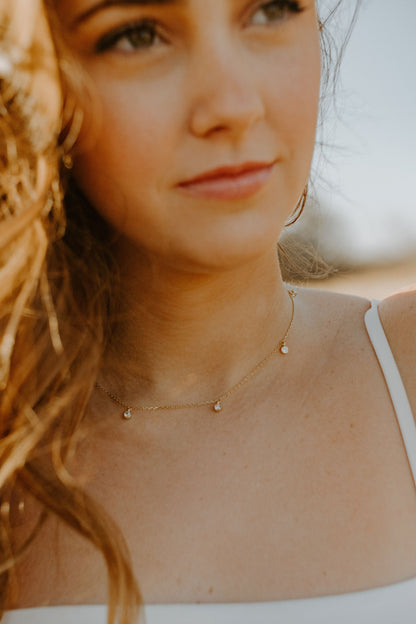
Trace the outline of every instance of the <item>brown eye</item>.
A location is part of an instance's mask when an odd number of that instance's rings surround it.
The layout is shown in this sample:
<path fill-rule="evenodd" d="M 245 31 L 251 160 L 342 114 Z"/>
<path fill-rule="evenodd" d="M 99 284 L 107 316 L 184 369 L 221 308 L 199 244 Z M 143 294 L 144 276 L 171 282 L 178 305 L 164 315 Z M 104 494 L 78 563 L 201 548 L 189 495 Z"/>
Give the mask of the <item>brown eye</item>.
<path fill-rule="evenodd" d="M 303 10 L 298 2 L 290 0 L 276 0 L 262 4 L 253 15 L 252 22 L 255 25 L 266 25 L 284 19 L 290 13 L 299 13 Z"/>
<path fill-rule="evenodd" d="M 114 50 L 122 52 L 132 52 L 138 50 L 143 50 L 148 49 L 160 42 L 160 38 L 157 32 L 155 22 L 146 20 L 138 23 L 125 25 L 118 29 L 104 36 L 98 43 L 96 48 L 98 52 L 104 52 L 110 50 Z"/>

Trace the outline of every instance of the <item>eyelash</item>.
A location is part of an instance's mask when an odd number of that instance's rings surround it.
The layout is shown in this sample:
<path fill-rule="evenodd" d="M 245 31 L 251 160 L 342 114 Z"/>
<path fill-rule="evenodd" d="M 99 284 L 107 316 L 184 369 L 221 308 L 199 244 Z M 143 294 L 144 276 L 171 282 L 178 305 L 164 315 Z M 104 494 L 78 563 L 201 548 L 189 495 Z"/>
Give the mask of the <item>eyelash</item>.
<path fill-rule="evenodd" d="M 274 0 L 261 4 L 256 11 L 256 13 L 260 10 L 266 11 L 269 9 L 274 9 L 278 11 L 278 15 L 273 17 L 272 17 L 271 21 L 278 21 L 284 18 L 285 14 L 290 13 L 297 14 L 303 12 L 304 9 L 298 1 L 294 0 Z"/>
<path fill-rule="evenodd" d="M 130 39 L 131 47 L 137 50 L 143 50 L 151 48 L 157 39 L 161 40 L 162 38 L 157 32 L 157 22 L 152 19 L 144 19 L 134 22 L 125 24 L 103 36 L 97 43 L 96 48 L 96 53 L 103 53 L 115 48 L 121 41 Z M 266 19 L 273 23 L 284 19 L 287 13 L 299 14 L 304 10 L 298 1 L 294 0 L 271 0 L 260 5 L 254 13 L 254 15 L 261 10 L 266 13 L 269 10 L 278 10 L 278 15 L 271 18 L 266 15 Z M 146 40 L 136 41 L 135 45 L 131 37 L 141 33 L 142 36 L 145 33 L 151 37 Z"/>
<path fill-rule="evenodd" d="M 151 47 L 157 38 L 161 38 L 157 33 L 157 24 L 155 20 L 149 19 L 143 19 L 135 22 L 124 24 L 118 28 L 103 36 L 98 42 L 96 46 L 96 51 L 99 53 L 103 53 L 110 50 L 123 40 L 127 40 L 134 35 L 147 33 L 150 34 L 150 40 L 141 42 L 144 44 L 139 46 L 135 49 L 145 49 Z"/>

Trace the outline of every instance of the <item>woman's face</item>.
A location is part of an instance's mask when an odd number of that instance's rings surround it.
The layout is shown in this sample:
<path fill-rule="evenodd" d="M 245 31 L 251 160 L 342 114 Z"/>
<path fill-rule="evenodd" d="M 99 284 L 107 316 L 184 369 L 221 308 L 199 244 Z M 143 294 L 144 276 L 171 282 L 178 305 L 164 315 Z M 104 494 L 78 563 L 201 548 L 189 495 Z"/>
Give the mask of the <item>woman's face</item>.
<path fill-rule="evenodd" d="M 234 266 L 270 251 L 301 193 L 308 175 L 313 150 L 319 94 L 320 68 L 319 35 L 314 1 L 206 0 L 55 0 L 68 43 L 90 78 L 94 96 L 80 144 L 74 173 L 82 189 L 99 213 L 147 256 L 177 267 L 201 271 Z"/>

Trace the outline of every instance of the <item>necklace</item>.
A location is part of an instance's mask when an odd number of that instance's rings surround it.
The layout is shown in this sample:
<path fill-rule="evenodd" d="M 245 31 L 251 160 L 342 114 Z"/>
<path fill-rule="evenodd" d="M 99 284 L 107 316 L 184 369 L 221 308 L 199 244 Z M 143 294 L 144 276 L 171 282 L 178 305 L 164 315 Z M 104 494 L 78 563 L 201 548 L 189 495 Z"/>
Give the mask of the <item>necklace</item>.
<path fill-rule="evenodd" d="M 287 345 L 287 339 L 294 320 L 295 305 L 294 301 L 297 293 L 295 289 L 288 289 L 288 294 L 292 305 L 290 321 L 283 336 L 268 355 L 259 362 L 252 370 L 229 389 L 213 400 L 209 400 L 198 402 L 192 402 L 181 404 L 173 404 L 145 406 L 132 406 L 124 402 L 116 395 L 109 391 L 98 382 L 94 385 L 103 392 L 115 403 L 121 406 L 124 410 L 122 417 L 126 420 L 132 419 L 133 413 L 135 411 L 151 412 L 163 410 L 173 410 L 198 408 L 210 405 L 215 412 L 221 412 L 223 408 L 223 402 L 227 399 L 257 374 L 269 361 L 278 352 L 285 356 L 289 353 L 289 349 Z"/>

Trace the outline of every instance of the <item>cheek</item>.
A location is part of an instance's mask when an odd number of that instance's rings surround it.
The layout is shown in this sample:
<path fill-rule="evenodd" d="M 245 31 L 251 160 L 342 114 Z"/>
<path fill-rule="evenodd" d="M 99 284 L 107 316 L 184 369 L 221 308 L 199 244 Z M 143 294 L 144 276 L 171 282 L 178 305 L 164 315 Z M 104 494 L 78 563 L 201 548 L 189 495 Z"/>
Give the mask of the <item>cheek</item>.
<path fill-rule="evenodd" d="M 162 137 L 168 137 L 169 124 L 164 124 L 166 117 L 160 109 L 160 102 L 155 98 L 143 98 L 143 94 L 131 87 L 127 88 L 115 86 L 106 89 L 98 107 L 100 112 L 98 121 L 85 144 L 84 163 L 94 162 L 96 153 L 102 159 L 101 166 L 106 166 L 106 161 L 111 161 L 115 179 L 118 179 L 118 171 L 122 171 L 131 163 L 136 167 L 150 169 L 155 157 L 159 160 L 163 157 L 163 144 Z"/>
<path fill-rule="evenodd" d="M 320 96 L 320 69 L 321 63 L 319 39 L 317 34 L 285 57 L 276 60 L 276 70 L 270 88 L 270 95 L 269 113 L 272 119 L 272 123 L 284 142 L 288 181 L 298 186 L 308 176 L 316 139 L 316 130 Z"/>
<path fill-rule="evenodd" d="M 166 111 L 160 109 L 160 100 L 154 97 L 145 98 L 132 87 L 103 86 L 98 83 L 96 88 L 104 94 L 97 108 L 97 120 L 90 125 L 90 132 L 82 137 L 79 147 L 79 154 L 76 160 L 75 174 L 81 187 L 95 207 L 118 228 L 121 221 L 126 219 L 128 198 L 133 197 L 142 204 L 142 210 L 151 202 L 155 201 L 158 190 L 162 185 L 164 172 L 167 168 L 166 158 L 168 153 L 172 153 L 169 136 L 169 131 L 172 125 L 167 118 Z"/>

